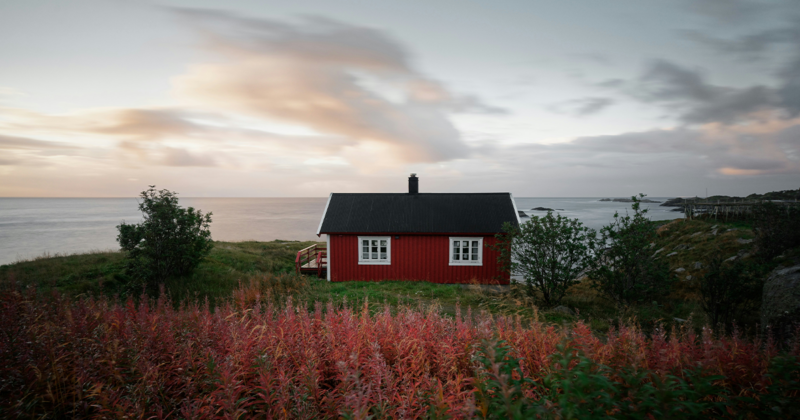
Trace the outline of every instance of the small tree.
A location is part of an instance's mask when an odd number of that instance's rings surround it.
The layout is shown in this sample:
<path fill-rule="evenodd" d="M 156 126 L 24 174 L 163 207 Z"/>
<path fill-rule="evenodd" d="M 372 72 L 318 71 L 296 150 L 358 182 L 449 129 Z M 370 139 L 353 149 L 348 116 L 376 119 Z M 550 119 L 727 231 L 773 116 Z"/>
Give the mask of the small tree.
<path fill-rule="evenodd" d="M 122 249 L 128 252 L 128 271 L 130 275 L 144 280 L 152 285 L 169 278 L 190 275 L 213 247 L 209 226 L 212 212 L 205 214 L 191 207 L 184 209 L 178 205 L 177 193 L 166 190 L 156 191 L 155 186 L 151 186 L 140 194 L 142 200 L 139 204 L 139 210 L 143 213 L 144 221 L 139 224 L 129 224 L 123 223 L 117 226 L 119 233 L 117 239 Z"/>
<path fill-rule="evenodd" d="M 575 283 L 578 276 L 588 267 L 593 256 L 596 242 L 596 231 L 584 226 L 578 219 L 571 219 L 549 212 L 543 217 L 534 216 L 527 222 L 517 227 L 507 223 L 504 226 L 504 233 L 496 235 L 498 241 L 494 248 L 500 253 L 500 262 L 512 273 L 523 276 L 529 296 L 535 296 L 536 291 L 540 291 L 545 305 L 555 305 L 559 303 L 569 287 Z"/>
<path fill-rule="evenodd" d="M 709 263 L 709 269 L 701 279 L 700 287 L 702 296 L 702 305 L 704 310 L 709 317 L 712 325 L 723 324 L 729 333 L 735 317 L 739 316 L 761 296 L 763 284 L 754 274 L 746 269 L 744 263 L 737 261 L 725 264 L 719 256 L 715 256 Z"/>
<path fill-rule="evenodd" d="M 615 213 L 613 222 L 603 227 L 600 232 L 601 236 L 600 243 L 603 248 L 589 273 L 590 278 L 594 280 L 594 288 L 621 305 L 665 294 L 668 290 L 671 283 L 667 262 L 658 262 L 650 245 L 656 239 L 656 228 L 646 216 L 647 209 L 642 209 L 640 200 L 646 196 L 641 193 L 639 197 L 634 196 L 632 205 L 633 215 L 621 216 Z"/>

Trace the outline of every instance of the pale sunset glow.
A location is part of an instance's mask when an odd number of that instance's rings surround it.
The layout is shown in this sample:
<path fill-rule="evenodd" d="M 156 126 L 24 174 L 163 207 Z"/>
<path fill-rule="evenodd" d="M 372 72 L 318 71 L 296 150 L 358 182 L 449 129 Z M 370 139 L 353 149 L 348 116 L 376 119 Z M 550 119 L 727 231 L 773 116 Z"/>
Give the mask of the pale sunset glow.
<path fill-rule="evenodd" d="M 29 0 L 0 3 L 0 197 L 129 197 L 153 183 L 191 197 L 320 197 L 335 192 L 404 192 L 407 173 L 419 173 L 423 192 L 511 191 L 516 196 L 625 196 L 642 192 L 657 196 L 717 194 L 740 195 L 799 187 L 800 159 L 800 7 L 795 0 L 563 1 L 427 1 L 367 2 L 329 0 L 299 1 L 78 0 L 67 2 Z"/>

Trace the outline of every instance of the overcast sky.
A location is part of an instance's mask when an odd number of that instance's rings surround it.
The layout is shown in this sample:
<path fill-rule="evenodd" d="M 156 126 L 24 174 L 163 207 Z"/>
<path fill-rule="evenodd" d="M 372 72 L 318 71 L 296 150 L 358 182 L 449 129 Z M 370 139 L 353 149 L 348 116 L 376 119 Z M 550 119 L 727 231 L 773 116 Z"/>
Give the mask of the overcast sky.
<path fill-rule="evenodd" d="M 87 197 L 134 196 L 151 184 L 177 191 L 184 197 L 327 196 L 329 192 L 404 192 L 409 172 L 420 174 L 420 192 L 510 191 L 517 196 L 629 196 L 640 192 L 655 196 L 738 194 L 800 188 L 800 2 L 796 0 L 607 0 L 603 1 L 463 0 L 280 1 L 272 0 L 75 0 L 69 1 L 7 0 L 0 2 L 0 196 Z"/>

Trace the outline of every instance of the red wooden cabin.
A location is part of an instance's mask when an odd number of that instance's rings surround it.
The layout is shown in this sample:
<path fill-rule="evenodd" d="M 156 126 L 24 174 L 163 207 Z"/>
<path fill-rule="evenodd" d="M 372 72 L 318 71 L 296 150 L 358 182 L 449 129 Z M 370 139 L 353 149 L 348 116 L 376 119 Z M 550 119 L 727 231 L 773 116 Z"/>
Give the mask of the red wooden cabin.
<path fill-rule="evenodd" d="M 504 222 L 519 224 L 518 215 L 511 193 L 418 193 L 418 177 L 413 173 L 409 179 L 409 193 L 331 193 L 317 233 L 327 235 L 326 269 L 328 281 L 343 281 L 420 280 L 441 283 L 454 283 L 509 284 L 509 275 L 501 271 L 497 261 L 498 253 L 487 247 L 496 241 L 494 235 L 502 231 Z"/>

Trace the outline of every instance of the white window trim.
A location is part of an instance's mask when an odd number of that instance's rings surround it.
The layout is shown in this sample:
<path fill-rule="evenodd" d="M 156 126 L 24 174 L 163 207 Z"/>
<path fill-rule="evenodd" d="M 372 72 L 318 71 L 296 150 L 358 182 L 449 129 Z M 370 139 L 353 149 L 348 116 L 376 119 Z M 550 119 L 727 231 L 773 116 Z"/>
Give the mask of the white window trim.
<path fill-rule="evenodd" d="M 450 237 L 448 242 L 449 256 L 449 266 L 482 266 L 483 254 L 483 237 Z M 476 240 L 478 241 L 478 260 L 474 261 L 472 260 L 468 261 L 458 260 L 454 260 L 453 251 L 453 241 L 474 241 Z"/>
<path fill-rule="evenodd" d="M 391 265 L 391 236 L 358 236 L 358 265 Z M 387 240 L 387 259 L 383 260 L 364 260 L 362 257 L 362 240 Z"/>

